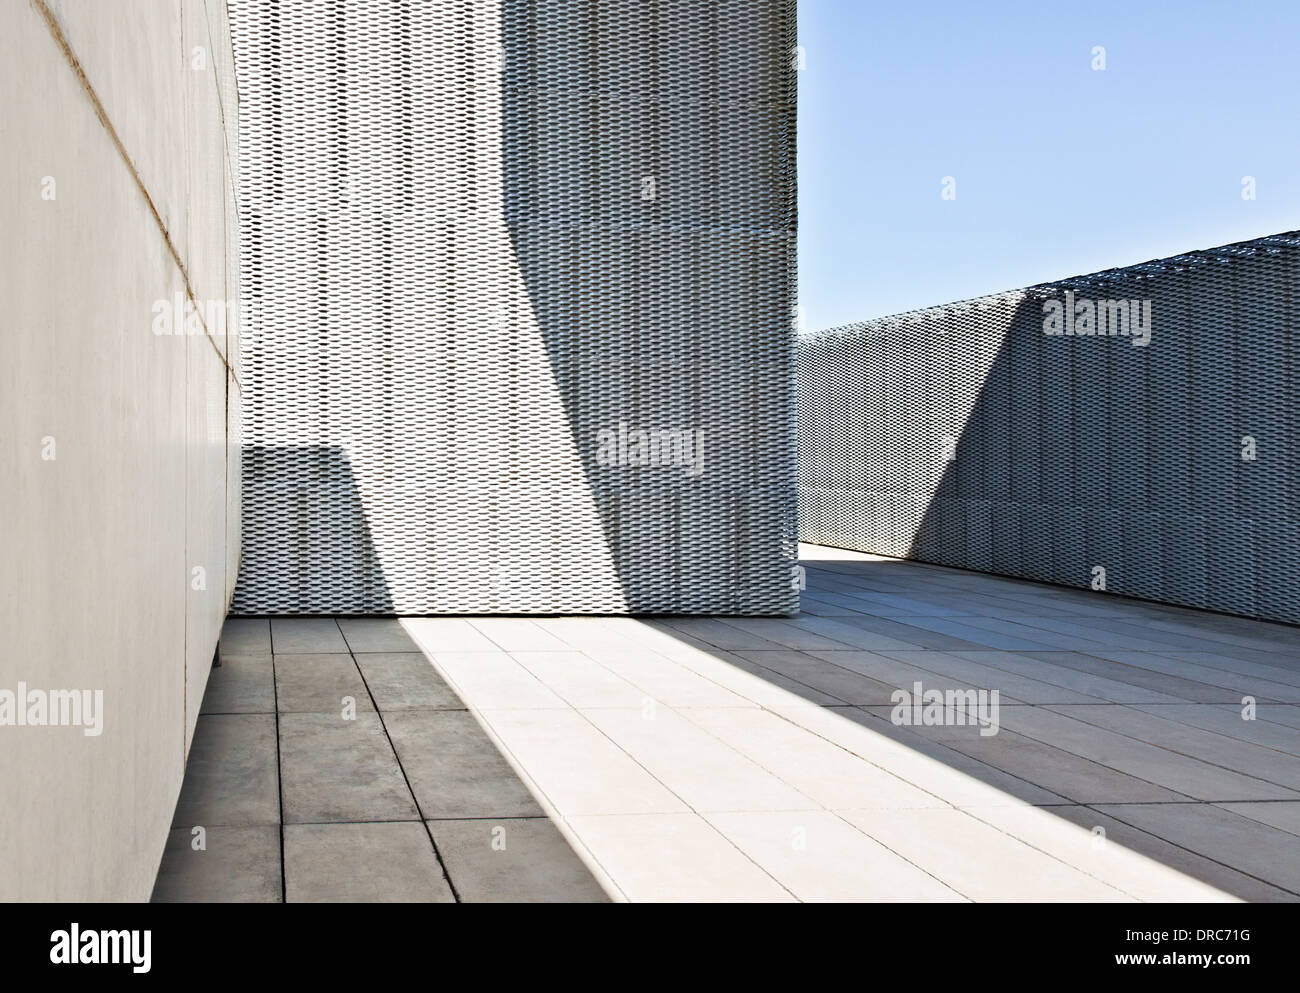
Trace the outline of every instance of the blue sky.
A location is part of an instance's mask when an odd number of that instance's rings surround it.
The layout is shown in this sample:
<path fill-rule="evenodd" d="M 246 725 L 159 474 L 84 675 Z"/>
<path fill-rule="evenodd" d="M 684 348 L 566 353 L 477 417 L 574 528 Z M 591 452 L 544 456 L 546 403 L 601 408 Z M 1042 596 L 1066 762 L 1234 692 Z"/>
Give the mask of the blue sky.
<path fill-rule="evenodd" d="M 1300 227 L 1300 0 L 1225 2 L 1023 0 L 799 0 L 799 38 L 807 63 L 799 76 L 800 298 L 806 329 L 813 330 Z M 1105 70 L 1092 70 L 1093 46 L 1105 46 Z M 941 181 L 955 178 L 956 200 L 941 199 Z M 1244 176 L 1255 177 L 1256 200 L 1242 199 Z"/>

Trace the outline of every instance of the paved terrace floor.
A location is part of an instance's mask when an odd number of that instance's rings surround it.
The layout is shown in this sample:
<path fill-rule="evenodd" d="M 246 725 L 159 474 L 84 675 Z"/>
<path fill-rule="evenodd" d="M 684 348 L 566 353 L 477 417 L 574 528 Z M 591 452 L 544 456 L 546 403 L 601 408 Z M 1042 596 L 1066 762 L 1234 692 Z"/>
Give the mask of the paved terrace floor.
<path fill-rule="evenodd" d="M 221 636 L 222 664 L 211 672 L 173 824 L 153 896 L 154 902 L 376 902 L 607 901 L 603 891 L 464 705 L 395 620 L 372 619 L 228 620 Z"/>
<path fill-rule="evenodd" d="M 1300 630 L 840 550 L 803 546 L 808 583 L 802 616 L 792 619 L 474 618 L 230 621 L 223 642 L 224 665 L 214 672 L 155 899 L 600 899 L 633 900 L 1140 901 L 1300 899 Z M 1000 700 L 996 735 L 972 726 L 896 726 L 891 717 L 894 690 L 997 689 Z M 339 720 L 338 700 L 346 694 L 374 702 L 349 725 Z M 191 853 L 191 825 L 208 825 L 208 852 Z M 505 852 L 491 846 L 495 828 L 504 828 Z M 1243 716 L 1245 696 L 1257 701 L 1252 720 Z"/>

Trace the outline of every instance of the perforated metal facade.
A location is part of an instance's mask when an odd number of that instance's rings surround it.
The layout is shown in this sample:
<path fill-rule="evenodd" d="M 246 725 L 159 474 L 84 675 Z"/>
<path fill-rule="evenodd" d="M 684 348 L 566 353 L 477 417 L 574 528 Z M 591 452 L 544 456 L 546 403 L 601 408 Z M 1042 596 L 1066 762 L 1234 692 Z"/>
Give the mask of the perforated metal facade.
<path fill-rule="evenodd" d="M 781 614 L 798 608 L 791 582 L 795 518 L 791 311 L 794 225 L 794 3 L 745 0 L 712 3 L 477 0 L 230 0 L 241 93 L 242 289 L 247 310 L 243 568 L 234 608 L 243 613 L 703 612 Z M 664 442 L 650 459 L 638 431 Z"/>
<path fill-rule="evenodd" d="M 1300 622 L 1300 353 L 1300 232 L 1289 233 L 800 337 L 798 369 L 800 533 L 805 541 L 1074 586 L 1093 587 L 1102 566 L 1107 591 L 1260 618 Z M 1107 301 L 1134 301 L 1151 303 L 1149 344 L 1135 344 L 1143 335 L 1048 334 L 1055 299 L 1064 311 L 1068 290 L 1080 331 L 1089 301 L 1108 331 L 1118 323 Z"/>

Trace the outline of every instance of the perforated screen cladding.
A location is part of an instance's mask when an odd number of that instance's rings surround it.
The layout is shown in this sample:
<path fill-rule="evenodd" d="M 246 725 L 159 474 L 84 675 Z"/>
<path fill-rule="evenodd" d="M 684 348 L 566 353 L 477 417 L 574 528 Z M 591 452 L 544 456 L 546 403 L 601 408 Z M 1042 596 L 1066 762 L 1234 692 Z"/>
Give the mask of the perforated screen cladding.
<path fill-rule="evenodd" d="M 1290 233 L 800 337 L 798 368 L 800 535 L 805 541 L 1074 586 L 1092 587 L 1100 565 L 1109 592 L 1263 618 L 1300 622 L 1300 499 L 1297 328 L 1300 281 L 1300 233 Z M 1064 301 L 1068 289 L 1077 309 L 1087 301 L 1150 300 L 1152 335 L 1144 347 L 1123 336 L 1047 335 L 1043 301 Z"/>
<path fill-rule="evenodd" d="M 510 0 L 230 0 L 241 93 L 242 286 L 245 308 L 244 564 L 234 604 L 240 613 L 680 612 L 782 614 L 798 609 L 791 583 L 795 512 L 791 313 L 794 223 L 793 2 L 514 2 Z M 689 440 L 689 449 L 665 445 L 643 466 L 631 446 L 601 454 L 601 431 Z"/>

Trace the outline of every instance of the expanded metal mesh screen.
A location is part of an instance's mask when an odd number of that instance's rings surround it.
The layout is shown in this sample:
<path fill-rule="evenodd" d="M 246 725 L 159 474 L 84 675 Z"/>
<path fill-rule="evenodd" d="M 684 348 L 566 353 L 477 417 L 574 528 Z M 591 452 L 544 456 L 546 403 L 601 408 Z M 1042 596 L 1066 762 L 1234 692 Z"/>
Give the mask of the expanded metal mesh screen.
<path fill-rule="evenodd" d="M 804 541 L 1068 585 L 1096 588 L 1100 577 L 1109 592 L 1261 618 L 1300 622 L 1300 357 L 1297 353 L 1300 280 L 1300 231 L 802 336 L 798 362 L 800 536 Z M 1119 331 L 1120 303 L 1131 301 L 1122 335 Z"/>
<path fill-rule="evenodd" d="M 239 613 L 679 612 L 781 614 L 798 609 L 791 581 L 795 533 L 792 300 L 794 224 L 794 3 L 790 0 L 580 2 L 576 0 L 229 0 L 241 90 L 242 286 L 245 308 L 244 562 L 234 606 Z"/>

